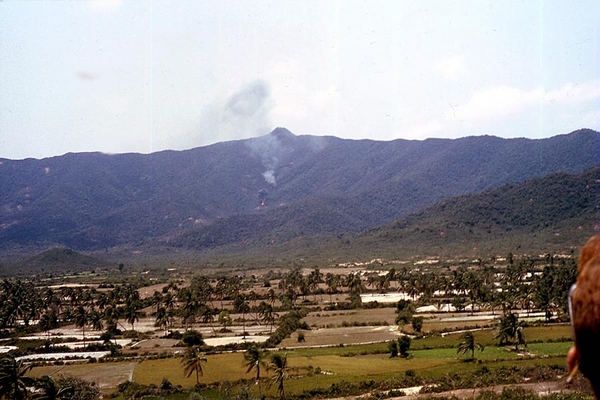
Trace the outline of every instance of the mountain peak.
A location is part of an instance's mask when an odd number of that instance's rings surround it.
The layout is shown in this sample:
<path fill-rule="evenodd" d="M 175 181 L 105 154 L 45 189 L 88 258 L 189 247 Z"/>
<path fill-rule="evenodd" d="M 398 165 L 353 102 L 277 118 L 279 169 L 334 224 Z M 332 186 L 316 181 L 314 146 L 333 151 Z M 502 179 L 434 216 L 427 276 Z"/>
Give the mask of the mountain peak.
<path fill-rule="evenodd" d="M 287 129 L 283 127 L 277 127 L 268 135 L 276 137 L 280 139 L 292 137 L 296 136 L 292 133 L 292 132 Z"/>
<path fill-rule="evenodd" d="M 117 266 L 109 262 L 79 253 L 69 248 L 52 248 L 29 258 L 16 264 L 16 269 L 31 272 L 44 271 L 48 272 L 55 271 L 79 271 L 92 270 L 98 268 L 113 268 Z"/>

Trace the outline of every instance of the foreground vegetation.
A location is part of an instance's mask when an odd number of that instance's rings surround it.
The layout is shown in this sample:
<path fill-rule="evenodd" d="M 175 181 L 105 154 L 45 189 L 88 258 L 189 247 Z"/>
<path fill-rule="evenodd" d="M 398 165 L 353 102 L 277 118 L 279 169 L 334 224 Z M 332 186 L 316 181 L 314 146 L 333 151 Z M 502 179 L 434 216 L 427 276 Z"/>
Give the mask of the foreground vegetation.
<path fill-rule="evenodd" d="M 365 266 L 337 269 L 322 273 L 319 268 L 267 271 L 245 275 L 230 274 L 198 275 L 169 279 L 140 277 L 125 284 L 99 283 L 75 287 L 52 287 L 47 279 L 4 280 L 0 286 L 0 326 L 8 344 L 17 346 L 3 358 L 0 398 L 15 398 L 33 396 L 31 388 L 43 384 L 67 395 L 78 388 L 55 379 L 57 372 L 52 365 L 28 364 L 13 357 L 62 350 L 68 339 L 49 335 L 56 327 L 73 326 L 79 328 L 85 348 L 110 352 L 109 356 L 76 366 L 90 373 L 104 364 L 134 360 L 130 380 L 104 393 L 118 399 L 141 398 L 184 399 L 200 396 L 211 399 L 278 397 L 296 399 L 349 396 L 368 393 L 375 398 L 399 396 L 408 387 L 423 393 L 558 380 L 565 375 L 564 358 L 571 345 L 566 306 L 566 293 L 575 276 L 574 258 L 549 255 L 534 258 L 509 255 L 505 258 L 442 263 L 436 261 L 407 266 L 373 264 Z M 360 326 L 357 310 L 377 310 L 389 307 L 393 320 L 366 323 L 375 329 L 386 327 L 397 333 L 396 339 L 370 344 L 344 345 L 344 327 Z M 339 337 L 338 346 L 299 348 L 312 334 L 309 316 L 329 312 L 348 312 L 340 328 L 329 329 Z M 212 347 L 205 344 L 200 328 L 214 337 L 227 336 L 234 328 L 244 336 L 251 325 L 270 336 L 263 345 L 245 344 Z M 441 332 L 443 314 L 419 314 L 416 307 L 433 305 L 455 309 L 455 315 L 470 317 L 485 313 L 482 325 L 476 326 L 466 318 L 452 327 L 458 332 Z M 117 344 L 116 339 L 150 339 L 154 337 L 168 338 L 179 347 L 141 353 Z M 383 293 L 400 290 L 409 297 L 394 304 L 362 303 L 361 294 Z M 143 320 L 154 322 L 155 330 L 144 334 L 137 329 Z M 21 376 L 23 383 L 4 384 L 2 376 Z M 21 336 L 40 331 L 47 339 L 23 340 Z M 102 334 L 100 343 L 86 344 L 86 336 Z M 527 320 L 527 314 L 542 313 L 542 321 Z M 75 370 L 75 366 L 60 366 L 61 374 Z M 155 285 L 153 293 L 147 290 L 149 283 Z M 291 347 L 291 336 L 299 343 Z M 286 349 L 275 349 L 285 343 Z"/>

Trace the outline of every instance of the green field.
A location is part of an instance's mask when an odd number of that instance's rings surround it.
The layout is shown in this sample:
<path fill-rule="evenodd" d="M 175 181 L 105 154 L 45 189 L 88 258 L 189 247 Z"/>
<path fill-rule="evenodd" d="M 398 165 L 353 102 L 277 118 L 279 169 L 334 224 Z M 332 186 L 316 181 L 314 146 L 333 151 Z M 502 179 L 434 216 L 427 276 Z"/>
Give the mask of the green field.
<path fill-rule="evenodd" d="M 355 384 L 372 381 L 381 384 L 402 380 L 409 372 L 429 381 L 434 381 L 454 374 L 469 375 L 483 369 L 493 371 L 503 368 L 524 368 L 536 365 L 549 365 L 564 366 L 566 354 L 572 343 L 564 340 L 570 331 L 569 325 L 548 327 L 530 327 L 525 330 L 526 335 L 535 342 L 516 352 L 514 346 L 498 347 L 492 330 L 475 331 L 476 340 L 484 345 L 484 351 L 475 353 L 476 361 L 466 360 L 467 356 L 457 354 L 457 346 L 460 341 L 460 334 L 454 334 L 443 337 L 435 336 L 413 340 L 409 358 L 390 358 L 386 343 L 363 345 L 289 350 L 285 352 L 290 369 L 289 376 L 285 383 L 286 394 L 297 394 L 315 389 L 326 390 L 334 385 Z M 249 386 L 251 395 L 258 396 L 258 389 L 253 380 L 255 374 L 247 373 L 242 352 L 208 355 L 201 382 L 209 385 L 229 383 L 236 390 Z M 166 378 L 175 385 L 190 387 L 195 384 L 195 377 L 185 378 L 180 362 L 181 357 L 142 361 L 137 365 L 133 378 L 135 382 L 146 385 L 156 384 Z M 268 395 L 276 396 L 274 387 L 268 388 L 269 372 L 264 368 L 261 375 L 264 379 L 263 389 Z M 221 396 L 217 389 L 207 390 L 205 394 L 217 397 Z"/>

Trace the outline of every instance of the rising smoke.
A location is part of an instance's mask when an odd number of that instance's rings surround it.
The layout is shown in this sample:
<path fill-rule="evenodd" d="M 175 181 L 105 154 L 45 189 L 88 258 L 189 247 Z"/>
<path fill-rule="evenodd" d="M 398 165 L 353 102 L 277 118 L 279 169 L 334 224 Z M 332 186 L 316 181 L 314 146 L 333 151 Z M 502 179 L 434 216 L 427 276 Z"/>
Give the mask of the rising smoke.
<path fill-rule="evenodd" d="M 274 174 L 274 170 L 266 170 L 262 175 L 264 178 L 266 182 L 272 185 L 276 185 L 275 175 Z"/>
<path fill-rule="evenodd" d="M 265 101 L 270 97 L 270 90 L 266 83 L 262 81 L 255 81 L 234 94 L 228 99 L 226 106 L 226 111 L 230 120 L 237 119 L 243 121 L 248 118 L 253 118 L 260 117 L 265 111 Z"/>
<path fill-rule="evenodd" d="M 276 179 L 275 172 L 280 166 L 280 162 L 282 158 L 289 149 L 274 135 L 264 135 L 247 142 L 247 144 L 253 153 L 260 158 L 265 170 L 262 174 L 263 177 L 268 184 L 275 186 L 276 184 Z"/>
<path fill-rule="evenodd" d="M 234 93 L 225 101 L 205 110 L 202 120 L 202 129 L 203 135 L 210 135 L 210 142 L 226 141 L 253 138 L 257 138 L 247 143 L 252 151 L 260 158 L 265 170 L 262 175 L 266 182 L 271 185 L 276 186 L 275 171 L 282 151 L 280 142 L 275 138 L 265 135 L 272 129 L 269 114 L 273 104 L 270 95 L 270 87 L 265 81 L 257 80 L 246 85 Z"/>
<path fill-rule="evenodd" d="M 257 80 L 242 87 L 224 101 L 207 108 L 203 113 L 201 130 L 202 136 L 200 141 L 204 144 L 217 142 L 250 138 L 267 134 L 272 127 L 269 116 L 272 105 L 269 86 L 264 80 Z"/>

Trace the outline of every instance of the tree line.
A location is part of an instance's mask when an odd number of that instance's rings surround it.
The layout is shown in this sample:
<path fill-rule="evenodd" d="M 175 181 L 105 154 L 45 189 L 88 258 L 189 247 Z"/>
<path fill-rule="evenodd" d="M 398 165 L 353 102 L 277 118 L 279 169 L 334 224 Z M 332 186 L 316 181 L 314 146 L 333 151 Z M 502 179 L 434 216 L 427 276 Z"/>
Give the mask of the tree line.
<path fill-rule="evenodd" d="M 307 306 L 321 306 L 329 309 L 384 306 L 380 304 L 363 304 L 359 295 L 368 292 L 384 293 L 391 291 L 403 292 L 412 299 L 415 306 L 436 304 L 440 308 L 450 305 L 458 311 L 487 309 L 508 314 L 517 309 L 529 311 L 536 310 L 544 312 L 548 320 L 567 316 L 567 291 L 576 278 L 576 266 L 574 258 L 562 258 L 557 261 L 550 255 L 540 259 L 524 258 L 518 260 L 509 253 L 505 265 L 487 264 L 481 260 L 472 265 L 444 266 L 426 270 L 411 269 L 407 267 L 369 270 L 344 274 L 322 273 L 316 267 L 306 273 L 297 267 L 283 273 L 271 274 L 262 282 L 256 277 L 229 276 L 211 277 L 200 275 L 193 277 L 187 286 L 171 282 L 148 298 L 141 299 L 138 286 L 131 284 L 119 285 L 109 290 L 62 287 L 58 289 L 36 286 L 33 281 L 17 279 L 5 279 L 0 282 L 0 329 L 38 329 L 44 333 L 63 324 L 74 324 L 81 328 L 84 338 L 86 328 L 116 334 L 130 327 L 134 331 L 135 325 L 143 315 L 143 310 L 151 307 L 155 325 L 167 331 L 173 328 L 177 321 L 187 330 L 199 322 L 210 325 L 216 334 L 215 322 L 225 329 L 232 323 L 230 313 L 238 314 L 244 329 L 248 320 L 268 326 L 272 332 L 281 313 Z M 346 294 L 346 301 L 333 301 L 333 295 Z M 396 321 L 403 324 L 411 322 L 405 319 Z M 264 290 L 257 291 L 257 286 L 263 286 Z"/>

